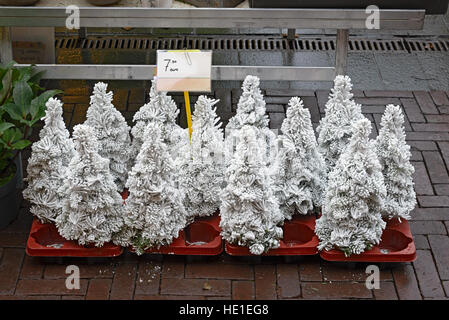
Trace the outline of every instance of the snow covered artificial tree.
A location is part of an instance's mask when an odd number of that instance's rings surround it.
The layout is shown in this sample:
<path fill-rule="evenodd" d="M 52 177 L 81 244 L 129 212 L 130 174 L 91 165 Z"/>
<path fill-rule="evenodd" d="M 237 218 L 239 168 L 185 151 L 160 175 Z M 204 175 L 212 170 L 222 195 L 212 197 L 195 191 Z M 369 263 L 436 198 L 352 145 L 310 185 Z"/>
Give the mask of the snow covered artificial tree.
<path fill-rule="evenodd" d="M 88 245 L 92 244 L 99 247 L 113 239 L 115 233 L 119 232 L 123 225 L 123 200 L 118 192 L 113 176 L 110 171 L 109 160 L 100 156 L 98 152 L 100 146 L 96 138 L 95 129 L 85 125 L 74 126 L 73 137 L 76 152 L 69 165 L 66 179 L 60 191 L 64 198 L 61 214 L 56 219 L 56 225 L 61 236 L 69 240 L 77 240 L 80 245 Z"/>
<path fill-rule="evenodd" d="M 179 170 L 179 186 L 186 195 L 184 203 L 188 215 L 192 218 L 195 216 L 208 216 L 213 214 L 218 210 L 220 203 L 220 194 L 224 181 L 224 144 L 223 133 L 220 121 L 216 113 L 216 108 L 212 108 L 219 100 L 210 99 L 202 95 L 197 100 L 192 118 L 192 131 L 191 142 L 187 141 L 185 151 L 177 160 Z"/>
<path fill-rule="evenodd" d="M 63 117 L 62 103 L 57 98 L 50 98 L 46 103 L 46 113 L 43 119 L 46 123 L 39 133 L 40 139 L 32 145 L 32 153 L 27 166 L 27 176 L 28 186 L 23 192 L 23 197 L 31 202 L 31 206 L 30 210 L 42 223 L 52 222 L 61 213 L 63 196 L 57 190 L 63 185 L 68 165 L 75 153 L 74 146 L 64 122 Z"/>
<path fill-rule="evenodd" d="M 167 144 L 163 140 L 160 124 L 149 122 L 143 138 L 144 143 L 138 155 L 136 163 L 131 171 L 126 185 L 131 194 L 126 201 L 125 210 L 125 227 L 118 238 L 122 245 L 132 245 L 138 255 L 142 254 L 148 248 L 161 246 L 170 244 L 174 238 L 178 237 L 179 232 L 186 226 L 186 214 L 183 202 L 183 194 L 176 188 L 175 181 L 174 163 L 169 153 Z"/>
<path fill-rule="evenodd" d="M 152 84 L 149 95 L 150 97 L 150 101 L 142 106 L 135 114 L 133 118 L 134 125 L 131 130 L 132 138 L 133 136 L 132 149 L 133 159 L 136 158 L 143 144 L 145 135 L 145 131 L 149 123 L 152 122 L 156 123 L 159 127 L 162 133 L 162 140 L 169 145 L 170 155 L 177 154 L 177 147 L 181 140 L 187 138 L 188 140 L 188 133 L 178 125 L 176 123 L 179 111 L 174 100 L 164 92 L 156 92 L 156 77 L 152 82 Z"/>
<path fill-rule="evenodd" d="M 324 160 L 322 156 L 318 151 L 317 143 L 311 121 L 310 113 L 308 109 L 303 108 L 303 102 L 299 97 L 294 97 L 290 99 L 285 118 L 281 128 L 282 133 L 279 137 L 281 144 L 278 156 L 278 173 L 276 177 L 276 194 L 278 198 L 281 210 L 286 219 L 291 219 L 292 215 L 296 212 L 300 214 L 307 214 L 313 211 L 314 207 L 319 208 L 322 204 L 322 200 L 326 183 L 326 168 Z"/>
<path fill-rule="evenodd" d="M 416 195 L 414 189 L 413 177 L 414 169 L 410 162 L 411 153 L 410 152 L 410 146 L 406 144 L 404 126 L 404 117 L 399 106 L 389 104 L 386 108 L 385 112 L 381 120 L 381 127 L 376 142 L 377 153 L 383 172 L 387 192 L 384 201 L 383 212 L 383 216 L 389 218 L 410 219 L 410 213 L 414 208 L 416 204 Z"/>
<path fill-rule="evenodd" d="M 226 138 L 225 142 L 226 154 L 226 163 L 231 159 L 240 136 L 239 131 L 244 125 L 251 125 L 258 129 L 258 137 L 259 143 L 266 145 L 266 153 L 263 157 L 268 166 L 272 166 L 275 162 L 277 147 L 277 139 L 275 134 L 268 128 L 269 119 L 266 113 L 265 101 L 259 87 L 260 83 L 259 77 L 248 75 L 245 79 L 242 85 L 242 93 L 237 106 L 236 115 L 230 119 L 226 128 Z"/>
<path fill-rule="evenodd" d="M 369 120 L 363 119 L 356 122 L 353 127 L 353 134 L 348 145 L 338 160 L 333 171 L 329 174 L 328 185 L 321 218 L 317 220 L 315 231 L 320 241 L 318 248 L 328 250 L 335 248 L 342 250 L 346 256 L 353 254 L 359 254 L 379 243 L 386 224 L 381 217 L 382 201 L 386 194 L 386 189 L 382 173 L 382 169 L 376 154 L 375 143 L 369 139 L 371 124 Z"/>
<path fill-rule="evenodd" d="M 357 121 L 364 117 L 361 112 L 361 105 L 356 103 L 353 99 L 351 79 L 347 76 L 338 75 L 334 80 L 334 84 L 325 107 L 325 115 L 321 120 L 317 128 L 318 134 L 318 143 L 319 149 L 325 160 L 328 173 L 332 170 L 336 163 L 340 155 L 344 150 L 348 143 L 352 135 L 352 125 Z"/>
<path fill-rule="evenodd" d="M 131 165 L 130 160 L 131 152 L 130 154 L 131 141 L 129 133 L 130 129 L 121 113 L 116 109 L 112 103 L 113 95 L 111 91 L 107 93 L 107 84 L 102 82 L 97 82 L 94 87 L 93 94 L 90 99 L 90 105 L 87 111 L 87 117 L 85 124 L 93 128 L 99 144 L 99 154 L 104 157 L 110 160 L 110 168 L 119 192 L 123 191 L 124 185 L 127 178 L 127 173 Z"/>
<path fill-rule="evenodd" d="M 222 202 L 220 208 L 222 237 L 229 242 L 241 246 L 247 246 L 252 254 L 259 255 L 273 248 L 278 248 L 284 231 L 277 225 L 282 223 L 284 218 L 279 209 L 279 205 L 274 193 L 272 181 L 263 158 L 265 146 L 260 144 L 257 136 L 259 130 L 253 126 L 243 126 L 239 131 L 239 138 L 236 150 L 226 172 L 227 184 L 221 195 Z"/>

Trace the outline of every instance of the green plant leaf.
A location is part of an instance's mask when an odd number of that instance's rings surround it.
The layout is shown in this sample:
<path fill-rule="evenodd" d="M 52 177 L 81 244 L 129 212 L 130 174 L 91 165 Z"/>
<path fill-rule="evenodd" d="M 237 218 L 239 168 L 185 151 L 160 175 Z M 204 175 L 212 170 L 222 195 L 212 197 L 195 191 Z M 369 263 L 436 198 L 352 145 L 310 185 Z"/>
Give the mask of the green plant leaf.
<path fill-rule="evenodd" d="M 8 70 L 4 75 L 4 76 L 2 79 L 2 87 L 0 91 L 0 105 L 3 105 L 9 97 L 12 86 L 12 70 Z"/>
<path fill-rule="evenodd" d="M 30 112 L 32 119 L 34 118 L 39 110 L 40 106 L 39 105 L 39 97 L 36 97 L 31 101 L 30 106 Z"/>
<path fill-rule="evenodd" d="M 13 90 L 14 103 L 20 107 L 20 111 L 22 115 L 24 119 L 29 112 L 30 106 L 31 101 L 33 97 L 33 92 L 30 86 L 24 81 L 18 81 L 15 85 L 14 89 Z"/>
<path fill-rule="evenodd" d="M 21 131 L 17 132 L 19 130 L 15 128 L 12 128 L 5 130 L 2 136 L 0 137 L 3 142 L 4 142 L 5 146 L 5 148 L 10 149 L 10 145 L 19 140 L 23 137 L 22 136 L 20 132 Z"/>
<path fill-rule="evenodd" d="M 4 69 L 8 69 L 12 68 L 16 63 L 17 65 L 17 62 L 13 60 L 12 60 L 4 66 Z"/>
<path fill-rule="evenodd" d="M 12 127 L 14 127 L 14 124 L 7 122 L 2 122 L 4 123 L 0 123 L 0 135 L 4 133 L 3 132 Z"/>
<path fill-rule="evenodd" d="M 12 144 L 12 147 L 17 150 L 21 150 L 25 148 L 31 144 L 31 141 L 27 140 L 20 140 Z"/>
<path fill-rule="evenodd" d="M 35 72 L 35 73 L 31 75 L 30 79 L 28 81 L 30 82 L 34 82 L 32 83 L 38 84 L 40 81 L 45 72 L 45 70 L 37 72 Z"/>
<path fill-rule="evenodd" d="M 40 108 L 36 115 L 35 116 L 30 122 L 30 127 L 34 125 L 37 121 L 41 120 L 45 115 L 45 106 L 44 108 Z"/>
<path fill-rule="evenodd" d="M 23 81 L 28 82 L 30 79 L 32 75 L 33 71 L 33 66 L 28 66 L 24 67 L 18 68 L 19 70 L 19 74 L 18 81 Z"/>
<path fill-rule="evenodd" d="M 5 67 L 0 67 L 0 78 L 3 78 L 4 74 L 12 68 L 16 63 L 15 61 L 11 61 L 4 66 Z"/>
<path fill-rule="evenodd" d="M 23 134 L 21 130 L 17 128 L 12 128 L 8 130 L 12 130 L 13 132 L 10 142 L 13 143 L 17 142 L 18 141 L 23 139 Z"/>
<path fill-rule="evenodd" d="M 8 103 L 4 105 L 3 108 L 9 115 L 13 120 L 21 121 L 23 118 L 18 106 L 13 103 Z"/>

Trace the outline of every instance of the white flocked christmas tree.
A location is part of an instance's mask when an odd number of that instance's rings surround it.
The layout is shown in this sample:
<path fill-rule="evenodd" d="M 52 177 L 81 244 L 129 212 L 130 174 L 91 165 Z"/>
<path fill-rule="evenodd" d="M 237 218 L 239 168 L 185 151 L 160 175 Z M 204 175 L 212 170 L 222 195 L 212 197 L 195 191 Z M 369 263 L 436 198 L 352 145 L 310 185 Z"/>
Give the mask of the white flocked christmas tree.
<path fill-rule="evenodd" d="M 67 168 L 75 152 L 74 146 L 64 122 L 63 117 L 62 103 L 57 98 L 50 98 L 46 104 L 46 113 L 43 119 L 46 123 L 39 133 L 40 139 L 32 145 L 32 153 L 27 166 L 27 176 L 28 186 L 23 192 L 23 197 L 31 202 L 31 206 L 30 210 L 42 223 L 53 222 L 57 216 L 61 213 L 63 196 L 57 191 L 64 182 Z"/>
<path fill-rule="evenodd" d="M 410 162 L 411 153 L 410 152 L 410 146 L 406 144 L 404 126 L 404 117 L 399 106 L 391 105 L 387 105 L 385 112 L 381 120 L 381 127 L 376 142 L 377 153 L 383 172 L 387 193 L 384 200 L 383 215 L 388 218 L 410 219 L 410 213 L 414 208 L 416 204 L 416 195 L 414 189 L 413 177 L 414 169 Z"/>
<path fill-rule="evenodd" d="M 260 130 L 252 126 L 244 126 L 239 131 L 239 138 L 236 150 L 226 172 L 227 184 L 221 195 L 222 203 L 220 208 L 222 235 L 224 239 L 233 244 L 241 246 L 247 246 L 252 254 L 259 255 L 271 248 L 278 248 L 284 231 L 278 225 L 285 219 L 279 209 L 279 205 L 274 193 L 273 182 L 267 170 L 263 155 L 266 151 L 264 145 L 259 143 L 257 136 Z"/>
<path fill-rule="evenodd" d="M 130 129 L 121 113 L 112 105 L 113 95 L 112 91 L 107 92 L 107 84 L 102 82 L 97 82 L 94 87 L 93 94 L 90 99 L 90 105 L 87 112 L 87 117 L 85 124 L 90 126 L 95 130 L 95 134 L 100 145 L 99 150 L 100 155 L 110 160 L 110 168 L 119 192 L 123 190 L 127 177 L 127 173 L 130 167 L 131 155 L 130 151 L 131 141 L 129 133 Z"/>
<path fill-rule="evenodd" d="M 208 216 L 213 214 L 218 210 L 220 203 L 220 193 L 222 189 L 224 181 L 224 144 L 223 133 L 220 121 L 216 113 L 216 108 L 213 107 L 219 100 L 210 99 L 205 96 L 200 96 L 195 104 L 195 108 L 192 118 L 192 132 L 191 141 L 186 141 L 185 150 L 177 160 L 178 164 L 176 166 L 179 170 L 179 186 L 185 194 L 185 207 L 190 219 L 195 216 Z"/>
<path fill-rule="evenodd" d="M 121 245 L 132 245 L 137 254 L 143 254 L 145 249 L 152 247 L 157 248 L 161 246 L 170 244 L 173 240 L 186 225 L 186 213 L 183 203 L 183 195 L 176 187 L 175 178 L 174 163 L 169 153 L 168 146 L 163 140 L 162 133 L 159 125 L 155 123 L 149 123 L 145 132 L 142 147 L 137 157 L 137 161 L 131 171 L 126 185 L 130 193 L 125 206 L 125 227 L 121 234 Z"/>
<path fill-rule="evenodd" d="M 353 128 L 354 132 L 347 147 L 338 160 L 333 171 L 329 175 L 325 201 L 323 205 L 322 216 L 317 220 L 315 231 L 320 241 L 318 248 L 327 250 L 338 248 L 344 252 L 346 256 L 353 254 L 359 254 L 379 243 L 386 224 L 381 215 L 382 201 L 386 194 L 386 190 L 380 164 L 376 154 L 374 142 L 369 139 L 371 124 L 366 118 L 355 123 Z"/>
<path fill-rule="evenodd" d="M 177 147 L 180 142 L 188 133 L 175 123 L 176 122 L 179 112 L 175 102 L 166 92 L 157 92 L 156 89 L 156 77 L 152 82 L 152 84 L 149 95 L 150 99 L 148 103 L 144 104 L 135 114 L 133 118 L 134 125 L 131 130 L 132 138 L 133 136 L 132 151 L 134 162 L 143 144 L 145 135 L 145 131 L 149 123 L 152 122 L 158 125 L 161 131 L 163 141 L 168 145 L 170 153 L 175 159 L 178 153 Z"/>
<path fill-rule="evenodd" d="M 313 212 L 314 207 L 321 208 L 323 199 L 326 179 L 326 168 L 323 157 L 318 151 L 317 143 L 312 124 L 309 110 L 303 107 L 303 101 L 297 97 L 293 97 L 289 102 L 285 118 L 281 126 L 282 135 L 279 136 L 281 147 L 278 155 L 279 159 L 276 180 L 276 194 L 278 198 L 281 210 L 286 219 L 291 219 L 292 215 L 296 212 L 300 214 L 307 214 Z"/>
<path fill-rule="evenodd" d="M 62 212 L 56 219 L 56 225 L 61 236 L 69 240 L 75 240 L 82 245 L 94 245 L 98 247 L 112 240 L 115 234 L 120 231 L 123 225 L 123 200 L 119 194 L 109 167 L 109 160 L 100 156 L 98 152 L 100 146 L 96 138 L 94 129 L 86 125 L 78 125 L 74 127 L 73 136 L 76 152 L 69 165 L 67 179 L 59 191 L 64 197 Z"/>
<path fill-rule="evenodd" d="M 356 103 L 353 99 L 351 79 L 347 76 L 338 75 L 334 80 L 334 84 L 325 107 L 325 115 L 321 120 L 317 128 L 318 134 L 318 142 L 319 150 L 323 155 L 327 168 L 328 173 L 332 170 L 340 155 L 344 150 L 347 145 L 352 134 L 352 125 L 357 121 L 363 118 L 361 111 L 361 105 Z"/>
<path fill-rule="evenodd" d="M 262 156 L 269 167 L 275 165 L 277 150 L 277 136 L 268 128 L 269 120 L 268 115 L 266 115 L 266 105 L 263 96 L 259 87 L 260 83 L 259 77 L 248 75 L 245 79 L 242 85 L 242 94 L 239 99 L 235 116 L 230 119 L 226 128 L 226 137 L 225 141 L 226 155 L 226 163 L 230 160 L 240 137 L 239 130 L 244 126 L 248 125 L 253 126 L 258 129 L 258 134 L 257 138 L 261 144 L 265 145 L 266 153 Z"/>

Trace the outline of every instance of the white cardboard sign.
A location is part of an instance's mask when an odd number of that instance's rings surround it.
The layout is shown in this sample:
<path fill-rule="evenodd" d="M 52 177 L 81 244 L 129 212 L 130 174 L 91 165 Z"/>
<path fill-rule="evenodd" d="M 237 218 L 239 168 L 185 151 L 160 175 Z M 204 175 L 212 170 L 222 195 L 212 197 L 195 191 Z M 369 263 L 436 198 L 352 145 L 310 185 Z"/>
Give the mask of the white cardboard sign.
<path fill-rule="evenodd" d="M 182 91 L 211 92 L 211 73 L 212 51 L 188 50 L 157 50 L 157 70 L 156 85 L 157 91 Z"/>

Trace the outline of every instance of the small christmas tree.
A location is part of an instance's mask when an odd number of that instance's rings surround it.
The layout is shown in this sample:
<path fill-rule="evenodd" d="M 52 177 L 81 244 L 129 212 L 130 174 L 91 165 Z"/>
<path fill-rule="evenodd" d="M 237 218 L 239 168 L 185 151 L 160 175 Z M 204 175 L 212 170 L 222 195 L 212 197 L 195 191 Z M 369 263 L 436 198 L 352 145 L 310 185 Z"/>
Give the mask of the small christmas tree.
<path fill-rule="evenodd" d="M 184 131 L 176 122 L 179 112 L 175 102 L 166 92 L 156 92 L 156 77 L 152 82 L 152 84 L 149 95 L 150 97 L 150 101 L 142 106 L 135 114 L 133 118 L 135 124 L 131 130 L 131 133 L 133 137 L 132 147 L 133 159 L 136 158 L 143 144 L 145 135 L 145 130 L 150 122 L 156 123 L 160 128 L 163 140 L 169 147 L 170 154 L 178 154 L 176 149 L 181 139 L 187 135 Z"/>
<path fill-rule="evenodd" d="M 347 76 L 338 75 L 334 81 L 334 88 L 332 89 L 325 107 L 325 115 L 321 120 L 317 130 L 319 135 L 318 140 L 319 151 L 323 154 L 326 164 L 328 173 L 332 170 L 340 155 L 344 150 L 348 143 L 352 135 L 352 125 L 357 121 L 363 118 L 361 111 L 361 105 L 356 103 L 352 100 L 353 94 L 351 93 L 352 85 L 350 78 Z"/>
<path fill-rule="evenodd" d="M 389 219 L 396 218 L 410 219 L 410 213 L 414 208 L 416 204 L 416 195 L 414 189 L 413 177 L 414 169 L 410 162 L 410 147 L 406 144 L 404 128 L 403 125 L 404 121 L 404 117 L 399 106 L 388 105 L 384 114 L 381 120 L 381 127 L 376 142 L 377 153 L 383 172 L 387 193 L 384 200 L 383 215 Z"/>
<path fill-rule="evenodd" d="M 226 163 L 231 159 L 240 136 L 239 130 L 244 126 L 249 125 L 253 126 L 258 129 L 259 134 L 258 137 L 259 143 L 266 145 L 266 154 L 263 155 L 265 161 L 269 167 L 275 165 L 277 146 L 277 139 L 275 134 L 268 128 L 269 119 L 266 113 L 265 101 L 259 87 L 260 81 L 258 77 L 249 75 L 245 79 L 242 86 L 243 93 L 239 99 L 237 107 L 236 115 L 230 119 L 228 124 L 226 127 L 226 139 L 225 143 L 226 153 Z"/>
<path fill-rule="evenodd" d="M 316 139 L 312 125 L 309 110 L 304 108 L 302 100 L 296 96 L 290 99 L 286 117 L 283 122 L 281 130 L 284 135 L 278 136 L 282 146 L 280 149 L 279 156 L 276 192 L 280 205 L 281 211 L 284 215 L 286 219 L 291 219 L 291 217 L 296 211 L 300 214 L 306 214 L 312 211 L 314 207 L 321 207 L 324 194 L 326 175 L 326 167 L 322 155 L 318 152 Z"/>
<path fill-rule="evenodd" d="M 130 196 L 126 201 L 125 209 L 126 213 L 125 220 L 126 227 L 123 231 L 122 244 L 130 243 L 138 254 L 142 254 L 147 248 L 161 246 L 170 244 L 173 240 L 186 225 L 186 214 L 183 202 L 183 196 L 175 186 L 174 171 L 174 164 L 168 150 L 168 145 L 164 143 L 160 127 L 157 123 L 150 122 L 145 132 L 144 142 L 138 155 L 136 164 L 131 171 L 126 185 L 130 192 Z"/>
<path fill-rule="evenodd" d="M 224 166 L 223 159 L 224 145 L 223 134 L 219 120 L 216 114 L 216 108 L 212 108 L 219 100 L 210 99 L 205 96 L 200 96 L 195 105 L 195 109 L 192 118 L 192 131 L 191 142 L 187 141 L 186 150 L 183 156 L 178 158 L 179 165 L 176 166 L 180 168 L 179 177 L 179 185 L 185 194 L 185 206 L 188 214 L 192 216 L 207 216 L 211 215 L 217 211 L 220 204 L 220 194 L 224 180 Z"/>
<path fill-rule="evenodd" d="M 347 147 L 338 160 L 334 169 L 329 175 L 325 201 L 323 205 L 322 216 L 317 220 L 315 231 L 320 240 L 319 250 L 338 248 L 344 252 L 346 256 L 353 254 L 359 254 L 379 243 L 386 224 L 382 219 L 381 213 L 382 201 L 386 194 L 386 190 L 380 164 L 375 151 L 374 142 L 369 140 L 371 125 L 368 119 L 362 119 L 354 124 L 353 134 Z"/>
<path fill-rule="evenodd" d="M 239 100 L 237 108 L 236 115 L 230 119 L 227 128 L 234 129 L 239 129 L 246 125 L 252 125 L 260 129 L 268 127 L 269 121 L 268 117 L 266 114 L 266 105 L 259 87 L 260 81 L 258 77 L 249 75 L 245 79 L 242 86 L 242 94 Z"/>
<path fill-rule="evenodd" d="M 98 247 L 111 240 L 116 232 L 120 231 L 123 225 L 123 200 L 119 194 L 109 167 L 109 160 L 100 156 L 98 152 L 99 144 L 96 138 L 94 129 L 86 125 L 76 125 L 73 134 L 76 152 L 69 165 L 67 178 L 60 191 L 64 197 L 62 212 L 56 219 L 56 225 L 61 236 L 70 240 L 77 240 L 79 244 L 84 245 L 93 244 Z"/>
<path fill-rule="evenodd" d="M 130 151 L 131 141 L 129 133 L 130 129 L 121 113 L 116 109 L 112 103 L 113 96 L 113 92 L 107 92 L 107 83 L 99 82 L 95 84 L 89 107 L 87 113 L 87 119 L 85 123 L 93 128 L 98 141 L 100 145 L 99 150 L 100 155 L 110 160 L 110 168 L 119 192 L 123 191 L 124 185 L 127 178 L 127 173 L 130 167 Z"/>
<path fill-rule="evenodd" d="M 240 136 L 236 151 L 227 170 L 227 185 L 222 194 L 222 203 L 220 208 L 222 235 L 228 242 L 242 246 L 247 246 L 252 254 L 259 255 L 271 248 L 278 248 L 284 232 L 277 225 L 283 222 L 283 216 L 280 212 L 278 202 L 274 194 L 273 183 L 267 172 L 267 168 L 262 156 L 266 147 L 260 144 L 257 136 L 259 129 L 252 126 L 244 126 L 239 130 Z"/>
<path fill-rule="evenodd" d="M 62 208 L 61 204 L 63 199 L 58 190 L 63 184 L 68 166 L 75 153 L 74 145 L 67 130 L 62 116 L 63 112 L 60 100 L 51 97 L 46 104 L 46 114 L 44 117 L 45 124 L 39 133 L 40 139 L 32 145 L 32 153 L 27 166 L 27 176 L 28 186 L 23 192 L 23 197 L 32 203 L 30 210 L 42 223 L 53 222 L 57 216 L 61 213 Z"/>

